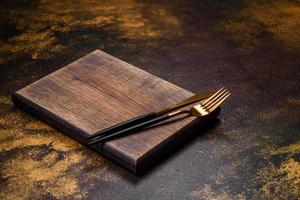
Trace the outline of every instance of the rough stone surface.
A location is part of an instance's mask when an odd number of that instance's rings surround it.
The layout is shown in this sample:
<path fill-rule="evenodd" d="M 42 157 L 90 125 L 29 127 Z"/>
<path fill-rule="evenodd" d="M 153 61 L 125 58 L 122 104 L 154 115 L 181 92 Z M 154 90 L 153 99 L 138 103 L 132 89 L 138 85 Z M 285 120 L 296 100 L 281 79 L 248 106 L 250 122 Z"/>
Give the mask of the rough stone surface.
<path fill-rule="evenodd" d="M 299 83 L 300 47 L 300 1 L 244 1 L 217 1 L 213 0 L 197 1 L 108 1 L 81 0 L 75 1 L 12 1 L 4 0 L 0 6 L 0 166 L 0 199 L 219 199 L 299 199 L 300 179 L 299 121 L 300 105 Z M 126 171 L 15 107 L 10 100 L 11 93 L 44 76 L 97 48 L 193 92 L 227 86 L 232 92 L 232 96 L 222 111 L 219 124 L 211 128 L 144 175 L 138 176 Z"/>

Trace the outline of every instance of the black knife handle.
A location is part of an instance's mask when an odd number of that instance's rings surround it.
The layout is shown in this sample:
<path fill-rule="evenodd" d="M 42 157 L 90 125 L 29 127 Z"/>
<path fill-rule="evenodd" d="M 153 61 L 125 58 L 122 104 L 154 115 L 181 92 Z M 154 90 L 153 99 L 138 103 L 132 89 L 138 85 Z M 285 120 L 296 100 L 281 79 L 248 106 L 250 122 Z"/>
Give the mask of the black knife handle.
<path fill-rule="evenodd" d="M 110 134 L 114 132 L 117 132 L 123 129 L 125 129 L 132 126 L 143 122 L 148 121 L 157 117 L 157 115 L 155 112 L 151 112 L 146 114 L 138 116 L 129 120 L 125 121 L 122 122 L 105 129 L 101 130 L 102 131 L 97 132 L 89 137 L 88 136 L 88 140 L 94 140 L 99 137 L 101 137 L 105 135 Z"/>
<path fill-rule="evenodd" d="M 155 118 L 139 123 L 121 130 L 116 132 L 114 132 L 108 135 L 100 135 L 99 137 L 95 138 L 92 139 L 88 144 L 90 145 L 98 143 L 107 141 L 112 139 L 117 138 L 121 136 L 124 136 L 142 129 L 149 126 L 153 125 L 166 120 L 170 118 L 171 116 L 167 114 L 165 114 Z"/>

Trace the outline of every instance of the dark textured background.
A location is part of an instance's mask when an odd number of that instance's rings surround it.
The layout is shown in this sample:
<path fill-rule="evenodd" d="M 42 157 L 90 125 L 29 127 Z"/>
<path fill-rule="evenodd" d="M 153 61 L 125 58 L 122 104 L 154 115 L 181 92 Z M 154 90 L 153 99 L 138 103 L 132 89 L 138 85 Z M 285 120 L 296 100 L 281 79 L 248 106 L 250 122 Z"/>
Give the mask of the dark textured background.
<path fill-rule="evenodd" d="M 300 135 L 299 131 L 300 95 L 299 91 L 300 69 L 300 1 L 287 1 L 256 0 L 250 1 L 221 1 L 214 0 L 192 1 L 162 1 L 96 1 L 92 0 L 64 1 L 37 0 L 33 1 L 21 0 L 2 0 L 0 4 L 0 173 L 0 199 L 201 199 L 300 199 Z M 228 87 L 232 92 L 232 97 L 225 105 L 220 116 L 220 123 L 200 134 L 184 147 L 142 176 L 137 176 L 116 165 L 13 106 L 10 97 L 11 93 L 96 49 L 100 49 L 193 92 L 218 88 L 222 86 Z"/>

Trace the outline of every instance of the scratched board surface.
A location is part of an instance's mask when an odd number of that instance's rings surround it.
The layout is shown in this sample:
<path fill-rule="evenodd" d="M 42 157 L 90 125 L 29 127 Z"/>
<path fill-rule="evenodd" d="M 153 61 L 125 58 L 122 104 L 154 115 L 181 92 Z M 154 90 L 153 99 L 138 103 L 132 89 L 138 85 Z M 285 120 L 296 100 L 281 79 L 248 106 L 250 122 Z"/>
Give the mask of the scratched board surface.
<path fill-rule="evenodd" d="M 105 1 L 88 0 L 68 1 L 14 1 L 2 0 L 0 7 L 0 42 L 0 178 L 0 199 L 166 199 L 299 199 L 300 144 L 299 128 L 300 96 L 299 92 L 300 38 L 300 8 L 299 1 L 261 0 L 221 1 L 212 0 L 198 1 Z M 194 93 L 200 91 L 218 88 L 225 85 L 232 93 L 232 97 L 223 108 L 219 124 L 202 133 L 163 162 L 142 176 L 137 176 L 125 170 L 36 119 L 16 108 L 10 98 L 11 94 L 27 85 L 94 50 L 100 49 L 110 54 Z"/>

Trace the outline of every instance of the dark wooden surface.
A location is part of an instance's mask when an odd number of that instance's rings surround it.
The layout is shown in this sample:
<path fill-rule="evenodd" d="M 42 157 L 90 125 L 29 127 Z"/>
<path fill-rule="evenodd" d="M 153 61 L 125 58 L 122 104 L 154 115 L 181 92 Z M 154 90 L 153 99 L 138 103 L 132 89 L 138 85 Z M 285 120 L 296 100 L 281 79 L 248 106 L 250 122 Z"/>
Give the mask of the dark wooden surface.
<path fill-rule="evenodd" d="M 99 50 L 95 51 L 87 55 L 14 93 L 13 98 L 17 105 L 24 107 L 29 112 L 34 114 L 39 118 L 49 123 L 60 130 L 64 131 L 70 136 L 77 139 L 83 144 L 87 144 L 87 138 L 99 131 L 119 123 L 150 112 L 157 111 L 191 96 L 192 93 L 120 60 Z M 168 150 L 162 147 L 167 145 L 178 132 L 182 128 L 194 119 L 192 117 L 188 117 L 176 122 L 158 126 L 124 137 L 107 142 L 105 144 L 93 145 L 93 149 L 97 150 L 131 170 L 135 172 L 145 164 L 142 162 L 150 159 L 156 154 L 161 155 Z M 181 134 L 187 134 L 182 131 Z"/>
<path fill-rule="evenodd" d="M 300 1 L 264 0 L 215 0 L 113 1 L 85 0 L 69 1 L 47 0 L 2 0 L 0 4 L 0 181 L 0 199 L 130 199 L 165 200 L 174 199 L 205 200 L 215 199 L 220 200 L 229 199 L 298 200 L 300 187 L 299 179 L 300 165 L 300 125 L 299 118 L 300 108 L 299 79 L 300 53 Z M 194 93 L 226 86 L 232 93 L 231 99 L 225 103 L 219 118 L 220 122 L 203 131 L 197 132 L 194 138 L 143 175 L 135 175 L 75 141 L 16 107 L 10 99 L 12 93 L 91 52 L 96 49 L 100 49 L 129 63 Z"/>

